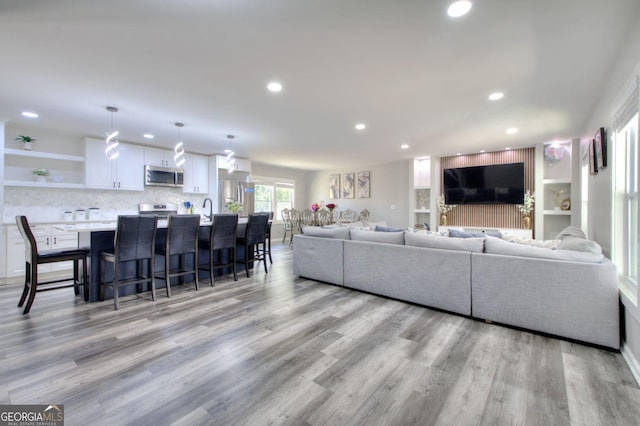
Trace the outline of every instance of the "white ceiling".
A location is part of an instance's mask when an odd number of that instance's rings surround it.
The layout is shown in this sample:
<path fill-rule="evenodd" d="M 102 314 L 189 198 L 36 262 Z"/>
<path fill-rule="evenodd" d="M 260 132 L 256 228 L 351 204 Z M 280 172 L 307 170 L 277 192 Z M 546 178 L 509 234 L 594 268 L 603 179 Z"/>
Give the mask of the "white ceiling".
<path fill-rule="evenodd" d="M 470 14 L 455 21 L 445 14 L 449 0 L 0 0 L 0 116 L 16 127 L 29 123 L 19 113 L 27 109 L 41 114 L 36 126 L 86 136 L 102 137 L 110 125 L 109 105 L 120 108 L 113 118 L 121 140 L 169 148 L 177 141 L 176 120 L 185 123 L 181 136 L 188 151 L 211 155 L 232 147 L 238 156 L 265 163 L 312 170 L 371 165 L 425 155 L 444 155 L 529 146 L 539 142 L 580 136 L 630 30 L 640 22 L 640 0 L 475 0 Z M 281 81 L 285 89 L 276 95 L 264 88 L 271 80 Z M 486 97 L 496 89 L 505 93 L 503 101 L 491 103 Z M 367 129 L 359 133 L 353 129 L 357 122 L 367 123 Z M 519 127 L 518 135 L 505 135 L 506 127 Z M 146 131 L 157 135 L 151 142 L 141 137 Z M 399 149 L 402 143 L 410 144 L 408 151 Z M 237 136 L 230 144 L 226 134 Z"/>

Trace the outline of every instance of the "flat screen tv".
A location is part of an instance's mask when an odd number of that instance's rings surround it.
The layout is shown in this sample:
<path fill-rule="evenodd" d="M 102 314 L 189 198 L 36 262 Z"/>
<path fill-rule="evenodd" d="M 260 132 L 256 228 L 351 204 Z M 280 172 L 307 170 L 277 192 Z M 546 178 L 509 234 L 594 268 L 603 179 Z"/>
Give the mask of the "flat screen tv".
<path fill-rule="evenodd" d="M 524 204 L 524 163 L 505 164 L 444 169 L 444 194 L 446 204 Z"/>

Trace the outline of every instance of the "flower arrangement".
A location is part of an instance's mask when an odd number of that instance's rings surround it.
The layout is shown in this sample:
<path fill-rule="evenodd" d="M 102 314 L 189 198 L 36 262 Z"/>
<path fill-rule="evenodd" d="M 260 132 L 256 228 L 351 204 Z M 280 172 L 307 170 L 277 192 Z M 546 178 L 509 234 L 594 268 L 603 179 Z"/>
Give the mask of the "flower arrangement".
<path fill-rule="evenodd" d="M 185 208 L 189 213 L 189 214 L 193 214 L 194 210 L 194 208 L 193 204 L 189 201 L 184 201 L 183 204 Z"/>
<path fill-rule="evenodd" d="M 337 205 L 333 203 L 329 203 L 325 205 L 330 212 L 334 212 L 333 211 L 337 206 Z"/>
<path fill-rule="evenodd" d="M 524 196 L 524 204 L 520 205 L 517 205 L 518 210 L 525 216 L 530 214 L 534 207 L 535 199 L 535 193 L 531 193 L 528 189 Z"/>
<path fill-rule="evenodd" d="M 243 205 L 234 200 L 228 200 L 225 205 L 225 209 L 233 213 L 237 213 L 243 209 Z"/>
<path fill-rule="evenodd" d="M 544 146 L 544 150 L 543 154 L 545 159 L 550 162 L 556 162 L 561 160 L 564 156 L 566 151 L 564 147 L 560 145 L 554 144 L 548 144 Z"/>
<path fill-rule="evenodd" d="M 315 213 L 316 212 L 322 207 L 321 204 L 313 202 L 311 206 L 311 210 Z"/>
<path fill-rule="evenodd" d="M 458 206 L 456 205 L 450 204 L 446 204 L 445 201 L 444 197 L 440 194 L 437 198 L 437 202 L 438 208 L 442 214 L 446 214 L 447 213 L 454 208 Z"/>
<path fill-rule="evenodd" d="M 49 173 L 48 170 L 43 168 L 38 168 L 40 169 L 35 169 L 32 171 L 33 175 L 38 176 L 48 176 Z"/>

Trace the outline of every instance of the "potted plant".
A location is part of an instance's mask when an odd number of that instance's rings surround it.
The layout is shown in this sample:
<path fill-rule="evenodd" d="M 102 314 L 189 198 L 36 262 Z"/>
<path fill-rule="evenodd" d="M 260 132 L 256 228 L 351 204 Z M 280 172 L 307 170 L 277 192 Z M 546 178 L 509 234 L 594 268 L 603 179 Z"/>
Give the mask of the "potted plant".
<path fill-rule="evenodd" d="M 21 142 L 23 143 L 23 149 L 26 150 L 31 150 L 34 142 L 36 141 L 36 139 L 26 135 L 20 135 L 13 140 Z"/>
<path fill-rule="evenodd" d="M 228 200 L 225 206 L 226 210 L 236 214 L 241 211 L 242 211 L 243 207 L 243 205 L 234 200 Z"/>
<path fill-rule="evenodd" d="M 40 169 L 34 169 L 32 172 L 35 180 L 39 182 L 46 182 L 46 176 L 48 176 L 48 170 L 43 168 L 38 168 Z"/>

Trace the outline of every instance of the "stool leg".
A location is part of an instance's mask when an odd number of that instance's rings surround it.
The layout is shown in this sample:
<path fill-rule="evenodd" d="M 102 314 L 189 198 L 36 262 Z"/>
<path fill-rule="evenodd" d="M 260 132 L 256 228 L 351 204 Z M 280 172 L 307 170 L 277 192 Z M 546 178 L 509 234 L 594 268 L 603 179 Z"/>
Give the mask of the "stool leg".
<path fill-rule="evenodd" d="M 150 286 L 151 284 L 152 300 L 155 301 L 156 299 L 155 276 L 155 271 L 154 260 L 155 259 L 151 258 L 146 261 L 149 263 L 149 276 L 151 279 Z"/>
<path fill-rule="evenodd" d="M 114 269 L 113 286 L 112 284 L 113 292 L 114 306 L 114 310 L 119 310 L 119 302 L 118 279 L 118 263 L 120 262 L 114 262 Z"/>
<path fill-rule="evenodd" d="M 23 314 L 28 314 L 34 301 L 37 290 L 37 264 L 35 265 L 30 265 L 30 276 L 31 280 L 30 291 L 28 299 Z"/>
<path fill-rule="evenodd" d="M 214 286 L 214 253 L 213 244 L 211 244 L 209 252 L 209 267 L 210 283 L 213 288 Z"/>
<path fill-rule="evenodd" d="M 22 295 L 17 306 L 22 307 L 29 293 L 31 281 L 30 264 L 27 262 L 25 262 L 25 277 L 24 286 L 23 290 Z"/>
<path fill-rule="evenodd" d="M 80 283 L 78 278 L 79 276 L 79 260 L 74 258 L 73 263 L 73 273 L 74 293 L 76 296 L 79 295 L 79 285 Z"/>
<path fill-rule="evenodd" d="M 87 266 L 88 257 L 85 256 L 83 260 L 83 291 L 84 299 L 87 303 L 89 300 L 89 292 L 88 271 L 88 264 Z"/>
<path fill-rule="evenodd" d="M 165 252 L 165 280 L 167 295 L 167 297 L 171 297 L 170 288 L 170 256 L 168 252 L 168 250 L 166 254 Z"/>

